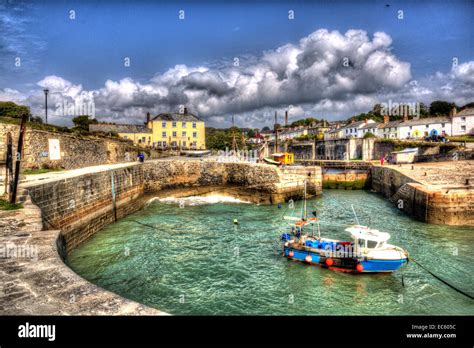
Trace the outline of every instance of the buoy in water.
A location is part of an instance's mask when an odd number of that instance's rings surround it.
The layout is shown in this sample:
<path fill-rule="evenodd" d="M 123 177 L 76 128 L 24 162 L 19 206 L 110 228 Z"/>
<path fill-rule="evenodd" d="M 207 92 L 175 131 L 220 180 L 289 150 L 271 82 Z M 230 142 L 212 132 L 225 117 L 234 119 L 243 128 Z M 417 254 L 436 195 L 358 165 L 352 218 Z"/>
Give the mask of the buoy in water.
<path fill-rule="evenodd" d="M 360 263 L 358 264 L 357 264 L 356 268 L 358 272 L 362 272 L 364 269 L 363 265 Z"/>
<path fill-rule="evenodd" d="M 328 267 L 333 265 L 333 261 L 334 262 L 332 258 L 328 258 L 327 260 L 326 258 L 326 264 Z"/>
<path fill-rule="evenodd" d="M 294 252 L 293 251 L 289 251 L 288 255 L 289 257 L 293 257 L 294 256 Z"/>
<path fill-rule="evenodd" d="M 239 223 L 237 219 L 234 219 L 233 222 L 234 224 L 238 225 Z"/>
<path fill-rule="evenodd" d="M 305 258 L 305 261 L 309 263 L 313 262 L 312 261 L 312 257 L 309 255 L 308 254 Z"/>

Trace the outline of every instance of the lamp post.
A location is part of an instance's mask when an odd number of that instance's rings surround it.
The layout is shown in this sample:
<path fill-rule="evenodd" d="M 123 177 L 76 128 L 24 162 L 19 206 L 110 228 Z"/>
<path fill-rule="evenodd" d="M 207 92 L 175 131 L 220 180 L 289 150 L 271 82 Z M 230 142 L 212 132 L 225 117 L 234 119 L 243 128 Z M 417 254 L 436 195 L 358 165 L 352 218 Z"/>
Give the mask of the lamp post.
<path fill-rule="evenodd" d="M 45 97 L 45 123 L 48 124 L 48 115 L 47 98 L 49 91 L 50 90 L 46 88 L 42 91 L 44 91 Z"/>

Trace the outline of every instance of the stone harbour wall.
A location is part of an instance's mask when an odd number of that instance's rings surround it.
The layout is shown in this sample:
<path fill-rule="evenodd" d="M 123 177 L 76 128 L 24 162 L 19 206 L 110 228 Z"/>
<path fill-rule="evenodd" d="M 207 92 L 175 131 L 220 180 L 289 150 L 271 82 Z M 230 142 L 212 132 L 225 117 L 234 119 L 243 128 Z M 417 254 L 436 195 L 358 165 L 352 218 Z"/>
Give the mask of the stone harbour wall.
<path fill-rule="evenodd" d="M 474 226 L 474 190 L 469 186 L 463 187 L 459 185 L 450 186 L 436 185 L 434 180 L 432 186 L 416 179 L 412 176 L 402 173 L 397 167 L 379 166 L 373 166 L 371 170 L 372 189 L 382 194 L 390 199 L 394 203 L 396 207 L 420 221 L 435 224 L 462 225 L 470 225 Z"/>
<path fill-rule="evenodd" d="M 281 169 L 271 165 L 243 163 L 224 163 L 200 160 L 158 160 L 121 166 L 80 175 L 41 181 L 27 182 L 20 187 L 27 191 L 33 202 L 41 209 L 45 229 L 54 229 L 61 230 L 62 246 L 61 253 L 64 257 L 102 228 L 118 219 L 141 209 L 146 202 L 148 196 L 172 195 L 185 196 L 215 192 L 235 196 L 254 203 L 276 203 L 293 198 L 302 197 L 304 179 L 308 181 L 308 195 L 321 194 L 321 171 L 319 167 L 303 167 L 292 169 Z"/>

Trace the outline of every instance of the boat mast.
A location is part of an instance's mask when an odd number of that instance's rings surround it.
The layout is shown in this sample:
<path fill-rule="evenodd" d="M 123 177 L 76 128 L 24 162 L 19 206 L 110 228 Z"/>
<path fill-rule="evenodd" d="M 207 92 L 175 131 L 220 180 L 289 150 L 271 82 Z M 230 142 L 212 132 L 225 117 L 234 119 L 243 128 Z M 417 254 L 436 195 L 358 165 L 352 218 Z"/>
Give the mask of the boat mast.
<path fill-rule="evenodd" d="M 303 220 L 306 220 L 307 218 L 307 209 L 306 196 L 307 188 L 306 190 L 307 186 L 306 185 L 307 183 L 305 178 L 304 183 L 304 203 L 303 208 L 304 206 L 303 210 L 304 208 L 303 216 Z"/>

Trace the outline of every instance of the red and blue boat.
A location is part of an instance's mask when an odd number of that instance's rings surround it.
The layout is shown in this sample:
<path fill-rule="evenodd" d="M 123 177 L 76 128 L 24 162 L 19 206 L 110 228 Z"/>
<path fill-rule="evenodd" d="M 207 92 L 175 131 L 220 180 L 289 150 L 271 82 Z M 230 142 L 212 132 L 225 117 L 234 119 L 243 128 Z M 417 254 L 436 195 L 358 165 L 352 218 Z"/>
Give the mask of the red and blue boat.
<path fill-rule="evenodd" d="M 283 217 L 287 220 L 295 221 L 290 233 L 285 233 L 280 236 L 283 243 L 283 255 L 290 260 L 303 262 L 311 265 L 315 265 L 332 270 L 351 273 L 389 273 L 397 270 L 408 263 L 408 252 L 400 247 L 388 243 L 391 234 L 357 224 L 344 229 L 350 236 L 347 241 L 320 237 L 319 221 L 316 217 L 308 218 L 306 212 L 306 201 L 305 199 L 303 213 L 301 218 L 293 217 Z M 317 236 L 314 230 L 317 226 Z"/>

